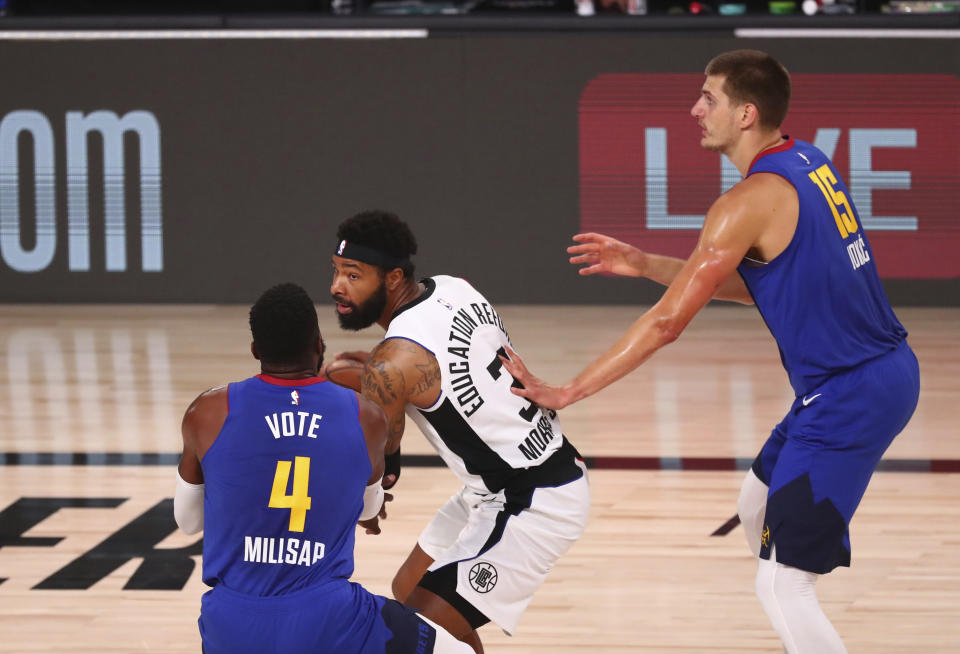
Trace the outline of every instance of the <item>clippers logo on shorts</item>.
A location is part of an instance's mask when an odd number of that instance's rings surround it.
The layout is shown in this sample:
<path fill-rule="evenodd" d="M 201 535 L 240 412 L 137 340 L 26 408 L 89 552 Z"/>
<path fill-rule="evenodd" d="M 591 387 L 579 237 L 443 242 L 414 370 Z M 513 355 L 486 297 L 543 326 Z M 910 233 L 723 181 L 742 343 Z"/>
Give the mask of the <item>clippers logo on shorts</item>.
<path fill-rule="evenodd" d="M 831 159 L 846 183 L 883 277 L 911 279 L 960 278 L 960 221 L 954 209 L 960 202 L 960 168 L 956 165 L 960 142 L 960 79 L 954 75 L 914 74 L 794 74 L 791 106 L 782 132 L 816 146 Z M 655 252 L 686 258 L 694 246 L 706 212 L 717 196 L 740 181 L 740 173 L 723 155 L 700 148 L 701 130 L 689 113 L 704 79 L 702 74 L 602 74 L 589 81 L 579 100 L 581 231 L 599 231 Z"/>
<path fill-rule="evenodd" d="M 498 574 L 496 569 L 492 564 L 485 562 L 479 562 L 472 567 L 469 573 L 469 580 L 472 588 L 479 593 L 487 593 L 495 587 L 498 579 Z"/>

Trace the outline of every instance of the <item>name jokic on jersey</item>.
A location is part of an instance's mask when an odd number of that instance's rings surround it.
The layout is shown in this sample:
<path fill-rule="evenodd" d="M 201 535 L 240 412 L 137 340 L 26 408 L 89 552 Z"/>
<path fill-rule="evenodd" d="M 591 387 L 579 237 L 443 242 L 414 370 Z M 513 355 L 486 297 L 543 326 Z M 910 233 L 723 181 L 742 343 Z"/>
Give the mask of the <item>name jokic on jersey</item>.
<path fill-rule="evenodd" d="M 847 252 L 854 270 L 855 270 L 871 260 L 862 236 L 860 236 L 857 240 L 847 246 Z"/>

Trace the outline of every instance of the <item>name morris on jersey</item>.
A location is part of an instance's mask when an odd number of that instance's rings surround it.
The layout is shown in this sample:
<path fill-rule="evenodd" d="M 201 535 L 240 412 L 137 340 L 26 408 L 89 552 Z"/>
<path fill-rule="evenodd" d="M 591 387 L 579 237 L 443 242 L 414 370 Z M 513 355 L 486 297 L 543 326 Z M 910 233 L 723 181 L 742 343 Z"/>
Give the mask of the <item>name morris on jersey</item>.
<path fill-rule="evenodd" d="M 531 429 L 528 436 L 517 446 L 520 452 L 530 461 L 534 461 L 540 457 L 546 450 L 548 444 L 554 440 L 555 436 L 551 423 L 541 412 L 541 416 L 535 428 Z"/>
<path fill-rule="evenodd" d="M 470 303 L 474 316 L 465 308 L 460 308 L 454 315 L 451 322 L 448 340 L 448 352 L 462 360 L 448 363 L 448 371 L 452 377 L 451 386 L 460 407 L 468 418 L 472 415 L 485 403 L 476 387 L 471 374 L 469 359 L 469 350 L 474 332 L 482 324 L 496 326 L 510 340 L 500 317 L 492 306 L 485 303 Z"/>

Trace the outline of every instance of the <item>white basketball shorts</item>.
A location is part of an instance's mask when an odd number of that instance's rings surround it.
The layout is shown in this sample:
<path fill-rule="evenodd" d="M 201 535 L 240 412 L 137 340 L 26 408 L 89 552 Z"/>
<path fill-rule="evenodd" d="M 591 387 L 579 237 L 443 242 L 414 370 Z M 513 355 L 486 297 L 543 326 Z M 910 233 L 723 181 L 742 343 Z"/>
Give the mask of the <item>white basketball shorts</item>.
<path fill-rule="evenodd" d="M 475 628 L 489 620 L 501 627 L 507 634 L 512 635 L 520 617 L 556 562 L 584 532 L 589 514 L 590 496 L 586 468 L 578 459 L 575 464 L 583 470 L 583 476 L 561 485 L 538 487 L 519 492 L 507 490 L 496 494 L 480 494 L 465 487 L 449 499 L 423 531 L 418 541 L 420 548 L 435 561 L 419 584 L 444 598 L 460 611 Z"/>

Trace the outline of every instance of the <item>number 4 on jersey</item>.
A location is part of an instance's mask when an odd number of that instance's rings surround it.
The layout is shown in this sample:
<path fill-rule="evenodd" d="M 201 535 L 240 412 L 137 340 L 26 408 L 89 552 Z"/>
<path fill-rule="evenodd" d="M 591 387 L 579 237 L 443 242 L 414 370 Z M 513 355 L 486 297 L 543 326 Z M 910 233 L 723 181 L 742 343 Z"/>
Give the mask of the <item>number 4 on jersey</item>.
<path fill-rule="evenodd" d="M 310 457 L 295 457 L 292 494 L 288 495 L 286 492 L 289 480 L 291 465 L 291 461 L 278 461 L 268 506 L 270 508 L 290 509 L 289 531 L 298 532 L 304 532 L 306 511 L 311 508 L 311 499 L 308 495 L 308 484 L 310 464 Z"/>

